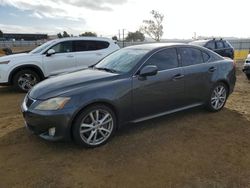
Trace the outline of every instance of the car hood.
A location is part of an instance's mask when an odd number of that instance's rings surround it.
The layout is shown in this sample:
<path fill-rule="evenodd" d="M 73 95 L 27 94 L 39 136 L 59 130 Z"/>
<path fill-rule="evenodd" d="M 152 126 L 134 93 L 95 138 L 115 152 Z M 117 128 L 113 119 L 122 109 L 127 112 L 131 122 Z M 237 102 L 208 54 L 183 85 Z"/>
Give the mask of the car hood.
<path fill-rule="evenodd" d="M 100 82 L 112 79 L 117 76 L 119 75 L 117 74 L 111 73 L 103 71 L 91 69 L 86 69 L 84 70 L 83 70 L 67 74 L 61 75 L 47 79 L 47 80 L 43 81 L 32 88 L 30 92 L 29 91 L 29 96 L 34 99 L 43 100 L 54 97 L 62 95 L 74 90 L 77 89 L 91 85 L 96 84 Z"/>
<path fill-rule="evenodd" d="M 34 55 L 27 53 L 21 53 L 19 54 L 7 55 L 0 57 L 0 62 L 3 61 L 11 61 L 17 59 L 27 59 L 27 57 L 29 57 L 34 56 Z"/>

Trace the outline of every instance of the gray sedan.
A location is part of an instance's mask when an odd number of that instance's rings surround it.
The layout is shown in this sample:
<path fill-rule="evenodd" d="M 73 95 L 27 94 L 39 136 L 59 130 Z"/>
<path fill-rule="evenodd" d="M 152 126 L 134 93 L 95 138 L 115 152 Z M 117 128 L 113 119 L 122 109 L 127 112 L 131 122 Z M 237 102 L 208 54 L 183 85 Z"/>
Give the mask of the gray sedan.
<path fill-rule="evenodd" d="M 233 91 L 236 79 L 235 74 L 235 67 L 232 60 L 226 59 L 215 53 L 205 48 L 191 45 L 181 44 L 150 44 L 128 47 L 120 50 L 112 54 L 105 58 L 97 64 L 84 70 L 48 79 L 35 86 L 26 96 L 22 105 L 22 109 L 26 124 L 29 130 L 43 138 L 49 140 L 72 139 L 78 144 L 88 147 L 95 147 L 106 143 L 114 134 L 119 127 L 128 122 L 139 122 L 187 109 L 203 105 L 209 110 L 215 112 L 221 110 L 225 104 L 228 97 Z"/>

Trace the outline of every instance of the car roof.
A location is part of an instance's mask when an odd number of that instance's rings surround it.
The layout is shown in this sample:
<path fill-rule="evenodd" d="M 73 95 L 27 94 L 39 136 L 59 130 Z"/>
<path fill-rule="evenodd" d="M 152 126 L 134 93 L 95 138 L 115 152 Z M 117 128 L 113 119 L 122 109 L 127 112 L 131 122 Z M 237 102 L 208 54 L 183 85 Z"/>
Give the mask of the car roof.
<path fill-rule="evenodd" d="M 97 41 L 101 41 L 114 42 L 114 40 L 108 38 L 102 37 L 65 37 L 67 38 L 54 39 L 53 41 L 57 42 L 68 41 L 83 40 L 88 40 Z"/>
<path fill-rule="evenodd" d="M 159 48 L 168 47 L 182 45 L 186 45 L 188 44 L 180 43 L 148 43 L 150 44 L 145 44 L 135 45 L 127 47 L 125 48 L 138 49 L 144 49 L 151 50 Z"/>
<path fill-rule="evenodd" d="M 146 44 L 136 45 L 127 47 L 125 48 L 132 49 L 140 49 L 151 50 L 155 50 L 167 47 L 194 47 L 203 49 L 205 48 L 202 48 L 202 47 L 190 44 L 180 43 L 148 43 L 150 44 Z"/>

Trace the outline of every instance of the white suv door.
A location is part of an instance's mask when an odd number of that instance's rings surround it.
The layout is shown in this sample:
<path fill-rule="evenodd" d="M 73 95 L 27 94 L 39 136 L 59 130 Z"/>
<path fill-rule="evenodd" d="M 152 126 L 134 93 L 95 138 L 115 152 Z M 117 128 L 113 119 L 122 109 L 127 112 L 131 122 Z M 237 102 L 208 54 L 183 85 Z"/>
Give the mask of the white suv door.
<path fill-rule="evenodd" d="M 77 68 L 76 63 L 76 59 L 74 54 L 73 49 L 72 41 L 65 41 L 56 44 L 49 49 L 51 49 L 55 50 L 55 54 L 48 56 L 45 54 L 43 58 L 43 64 L 45 71 L 46 69 L 47 76 L 57 75 L 58 74 L 66 72 L 70 72 L 76 70 Z"/>
<path fill-rule="evenodd" d="M 110 43 L 106 41 L 84 40 L 78 40 L 73 42 L 74 50 L 75 51 L 76 63 L 79 69 L 86 68 L 96 63 L 105 57 L 112 52 L 112 49 L 109 48 Z"/>

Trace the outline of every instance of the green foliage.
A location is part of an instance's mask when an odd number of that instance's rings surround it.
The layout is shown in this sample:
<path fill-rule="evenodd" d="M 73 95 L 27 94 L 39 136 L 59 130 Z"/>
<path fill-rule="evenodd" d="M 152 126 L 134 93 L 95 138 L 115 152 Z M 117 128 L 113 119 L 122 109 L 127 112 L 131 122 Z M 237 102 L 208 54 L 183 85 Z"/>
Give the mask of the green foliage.
<path fill-rule="evenodd" d="M 81 34 L 80 35 L 80 36 L 84 36 L 93 37 L 97 37 L 97 34 L 94 32 L 85 32 Z"/>
<path fill-rule="evenodd" d="M 58 33 L 57 36 L 59 38 L 63 38 L 62 34 L 60 33 Z"/>
<path fill-rule="evenodd" d="M 65 31 L 63 31 L 63 35 L 61 35 L 65 38 L 66 37 L 70 37 L 70 35 Z"/>
<path fill-rule="evenodd" d="M 140 29 L 140 31 L 146 34 L 150 37 L 156 41 L 160 41 L 160 40 L 163 35 L 163 26 L 162 24 L 164 17 L 165 16 L 157 11 L 153 10 L 150 12 L 152 15 L 153 19 L 147 20 L 143 20 L 143 24 Z"/>
<path fill-rule="evenodd" d="M 135 31 L 137 32 L 129 32 L 127 37 L 124 39 L 128 42 L 133 41 L 141 41 L 141 42 L 145 40 L 145 38 L 144 34 L 139 31 Z"/>
<path fill-rule="evenodd" d="M 118 37 L 117 36 L 113 36 L 112 39 L 113 40 L 114 40 L 118 41 Z"/>

